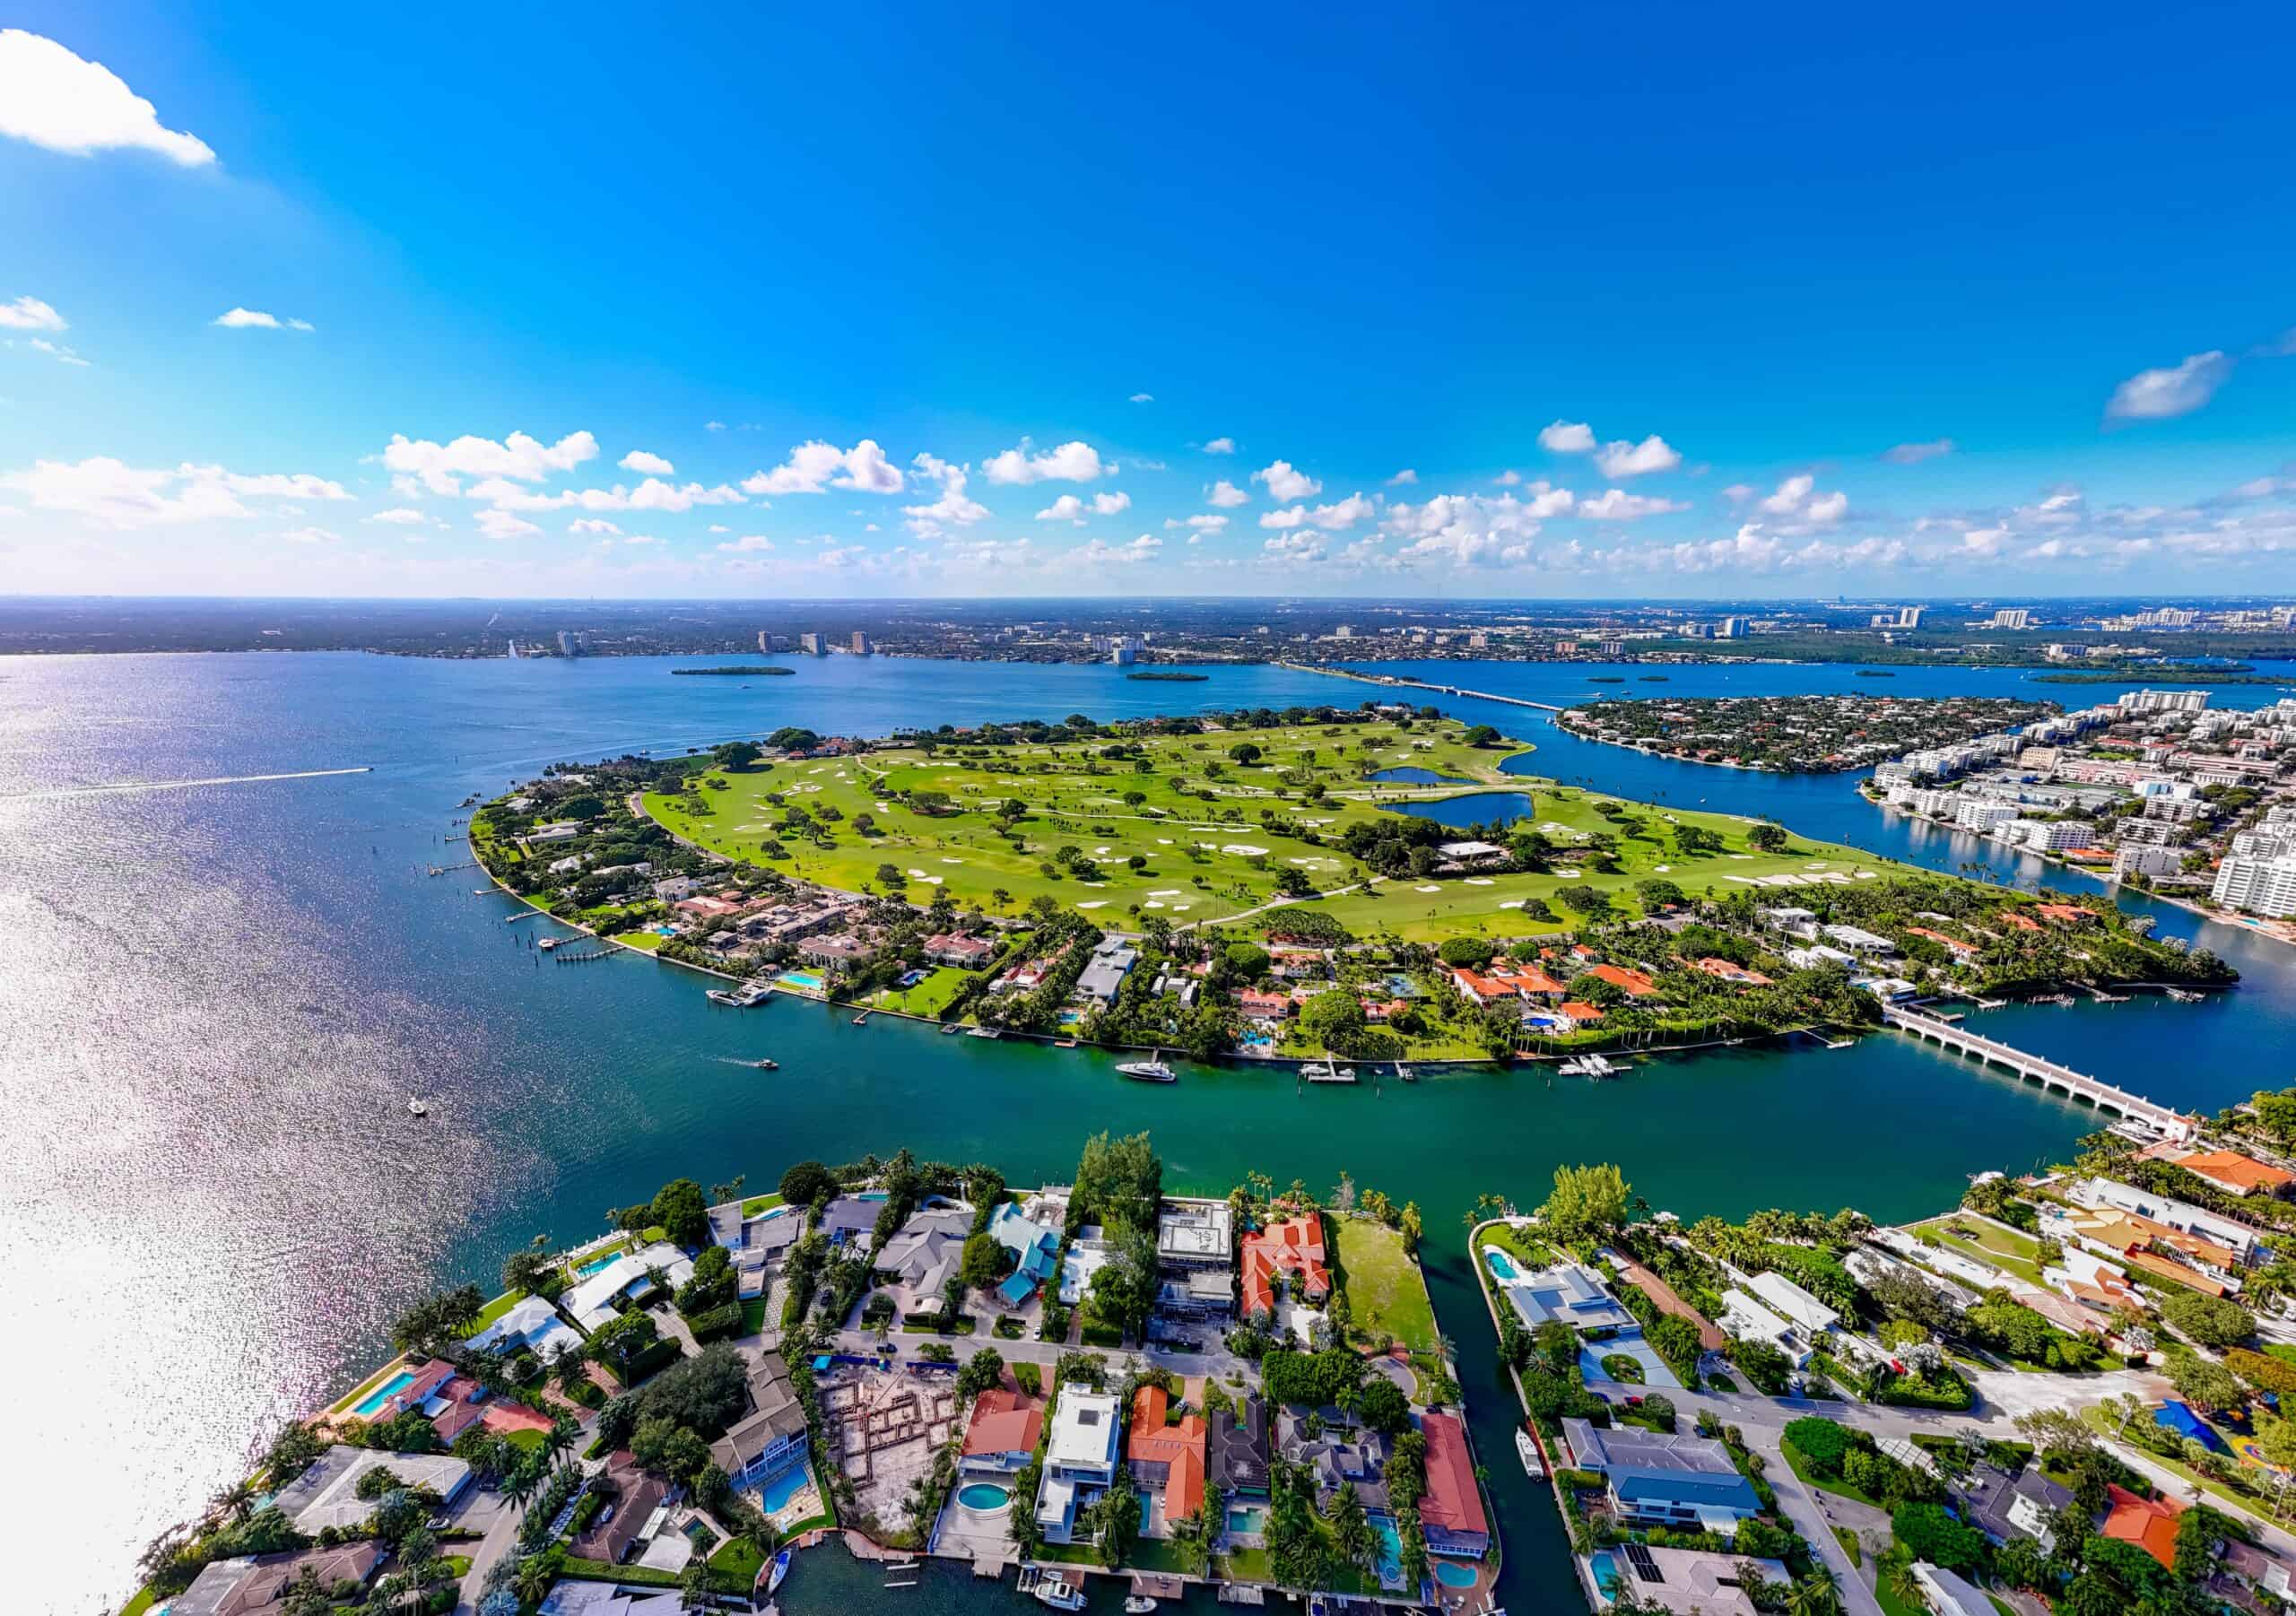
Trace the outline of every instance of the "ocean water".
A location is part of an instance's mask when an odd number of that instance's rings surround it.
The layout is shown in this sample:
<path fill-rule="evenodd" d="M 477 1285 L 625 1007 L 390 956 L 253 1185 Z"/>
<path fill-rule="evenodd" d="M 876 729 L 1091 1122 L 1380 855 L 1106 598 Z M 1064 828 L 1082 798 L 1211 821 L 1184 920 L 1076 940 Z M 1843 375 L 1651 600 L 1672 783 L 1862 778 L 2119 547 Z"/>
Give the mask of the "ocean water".
<path fill-rule="evenodd" d="M 1016 1180 L 1065 1177 L 1090 1131 L 1152 1129 L 1174 1187 L 1222 1192 L 1250 1169 L 1328 1186 L 1342 1172 L 1422 1205 L 1438 1315 L 1456 1342 L 1509 1552 L 1502 1599 L 1528 1610 L 1573 1598 L 1554 1511 L 1521 1477 L 1459 1218 L 1481 1191 L 1538 1199 L 1557 1162 L 1614 1159 L 1654 1203 L 1692 1216 L 1784 1203 L 1909 1218 L 1954 1200 L 1966 1173 L 2060 1155 L 2092 1114 L 1891 1036 L 1828 1053 L 1725 1052 L 1596 1086 L 1490 1071 L 1339 1090 L 1239 1070 L 1187 1068 L 1175 1086 L 1124 1083 L 1104 1056 L 847 1019 L 792 1000 L 746 1013 L 709 1006 L 691 974 L 635 957 L 562 969 L 537 955 L 474 871 L 424 872 L 462 862 L 456 804 L 561 760 L 704 743 L 787 724 L 868 734 L 900 725 L 1362 700 L 1370 688 L 1275 668 L 1222 670 L 1203 685 L 1127 682 L 1118 670 L 829 658 L 773 681 L 671 679 L 666 660 L 435 662 L 344 655 L 0 658 L 0 1294 L 15 1325 L 0 1343 L 19 1438 L 59 1496 L 104 1498 L 104 1523 L 71 1553 L 30 1557 L 13 1569 L 16 1608 L 86 1612 L 128 1593 L 136 1548 L 229 1479 L 278 1421 L 323 1406 L 374 1364 L 391 1315 L 439 1282 L 492 1279 L 505 1252 L 539 1232 L 573 1242 L 673 1175 L 770 1182 L 789 1160 L 894 1150 L 1000 1163 Z M 2202 937 L 2248 975 L 2218 1000 L 1994 1012 L 1986 1029 L 2161 1099 L 2213 1108 L 2283 1076 L 2262 1056 L 2289 1045 L 2296 951 L 2165 907 L 2162 930 Z M 1776 815 L 1799 830 L 1950 870 L 1987 851 L 1866 808 L 1847 781 L 1707 770 L 1571 740 L 1534 710 L 1448 698 L 1441 704 L 1536 743 L 1530 767 L 1645 797 Z M 1850 688 L 1847 668 L 1678 668 L 1667 694 Z M 1537 700 L 1577 699 L 1587 670 L 1447 664 L 1408 671 Z M 808 1556 L 787 1589 L 791 1611 L 871 1608 L 869 1568 Z M 2005 688 L 2016 676 L 1903 672 L 1886 689 Z M 935 1609 L 978 1610 L 1010 1597 L 950 1577 L 929 1588 Z M 2074 705 L 2110 699 L 2107 687 L 2039 687 Z M 2082 883 L 2023 860 L 2003 878 Z M 2255 705 L 2277 692 L 2239 686 L 2219 699 Z"/>

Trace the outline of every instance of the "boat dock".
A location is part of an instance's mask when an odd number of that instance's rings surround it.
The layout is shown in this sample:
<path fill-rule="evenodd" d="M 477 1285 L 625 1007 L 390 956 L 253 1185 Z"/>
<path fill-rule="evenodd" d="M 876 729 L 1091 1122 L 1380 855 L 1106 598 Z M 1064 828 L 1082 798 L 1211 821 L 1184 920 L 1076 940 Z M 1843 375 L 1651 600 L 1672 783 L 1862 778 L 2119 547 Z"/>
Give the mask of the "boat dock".
<path fill-rule="evenodd" d="M 1924 1012 L 1904 1005 L 1889 1005 L 1883 1011 L 1884 1023 L 1990 1064 L 2004 1067 L 2023 1079 L 2088 1101 L 2100 1110 L 2108 1110 L 2179 1142 L 2189 1142 L 2198 1131 L 2198 1118 L 2175 1110 L 2047 1059 L 1982 1036 Z"/>

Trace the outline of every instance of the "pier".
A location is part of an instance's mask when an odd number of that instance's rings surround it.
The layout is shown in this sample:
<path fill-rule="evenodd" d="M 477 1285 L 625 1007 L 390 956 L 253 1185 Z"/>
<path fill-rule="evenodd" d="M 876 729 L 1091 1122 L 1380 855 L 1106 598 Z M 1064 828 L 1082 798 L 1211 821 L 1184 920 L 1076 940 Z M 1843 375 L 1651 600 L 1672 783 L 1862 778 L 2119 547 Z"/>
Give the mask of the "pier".
<path fill-rule="evenodd" d="M 2197 1132 L 2198 1119 L 2043 1058 L 1908 1006 L 1890 1004 L 1883 1011 L 1884 1023 L 1990 1064 L 2004 1067 L 2027 1081 L 2086 1100 L 2100 1110 L 2109 1110 L 2180 1143 L 2189 1142 Z"/>

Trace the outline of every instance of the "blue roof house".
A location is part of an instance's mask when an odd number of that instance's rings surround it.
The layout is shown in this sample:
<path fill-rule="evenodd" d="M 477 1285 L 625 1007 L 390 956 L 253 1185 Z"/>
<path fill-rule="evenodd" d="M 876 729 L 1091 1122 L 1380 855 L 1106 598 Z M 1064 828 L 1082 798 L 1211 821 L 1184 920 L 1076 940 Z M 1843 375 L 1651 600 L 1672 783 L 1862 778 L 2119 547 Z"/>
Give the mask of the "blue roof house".
<path fill-rule="evenodd" d="M 987 1233 L 1015 1257 L 1015 1272 L 998 1286 L 997 1294 L 1007 1306 L 1021 1307 L 1057 1274 L 1060 1232 L 1033 1221 L 1020 1212 L 1013 1203 L 1001 1203 L 991 1216 Z"/>
<path fill-rule="evenodd" d="M 1582 1419 L 1565 1419 L 1562 1429 L 1578 1467 L 1602 1474 L 1613 1512 L 1622 1521 L 1701 1529 L 1733 1537 L 1738 1524 L 1760 1512 L 1760 1500 L 1750 1481 L 1739 1473 L 1721 1442 L 1691 1436 L 1661 1435 L 1637 1428 L 1596 1429 Z"/>

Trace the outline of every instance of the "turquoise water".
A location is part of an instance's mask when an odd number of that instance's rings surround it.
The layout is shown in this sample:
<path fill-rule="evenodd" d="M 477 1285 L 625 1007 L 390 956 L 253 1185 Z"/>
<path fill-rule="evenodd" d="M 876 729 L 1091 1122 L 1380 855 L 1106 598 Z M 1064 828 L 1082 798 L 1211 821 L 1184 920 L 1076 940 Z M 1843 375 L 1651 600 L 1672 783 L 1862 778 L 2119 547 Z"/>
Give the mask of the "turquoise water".
<path fill-rule="evenodd" d="M 1370 1517 L 1378 1542 L 1375 1556 L 1375 1572 L 1383 1586 L 1396 1586 L 1401 1579 L 1401 1539 L 1393 1517 L 1384 1515 L 1376 1515 Z"/>
<path fill-rule="evenodd" d="M 986 1482 L 969 1483 L 957 1491 L 958 1503 L 968 1508 L 982 1512 L 991 1512 L 1003 1508 L 1010 1502 L 1012 1495 L 1006 1488 Z"/>
<path fill-rule="evenodd" d="M 1231 1507 L 1228 1513 L 1227 1530 L 1231 1533 L 1244 1534 L 1257 1533 L 1260 1531 L 1265 1511 L 1256 1507 Z"/>
<path fill-rule="evenodd" d="M 1908 1219 L 1953 1203 L 1971 1170 L 2059 1160 L 2094 1114 L 1889 1035 L 1831 1054 L 1747 1048 L 1648 1065 L 1604 1086 L 1482 1069 L 1312 1090 L 1244 1066 L 1191 1068 L 1180 1085 L 1125 1084 L 1102 1052 L 955 1038 L 789 1000 L 770 1021 L 780 1082 L 729 1063 L 764 1053 L 755 1021 L 718 1013 L 694 975 L 633 954 L 570 969 L 548 963 L 471 872 L 423 873 L 464 859 L 457 804 L 564 760 L 709 743 L 788 723 L 867 734 L 908 723 L 1361 700 L 1365 687 L 1276 668 L 1227 669 L 1208 687 L 1126 683 L 1120 671 L 833 657 L 747 692 L 646 659 L 457 662 L 344 655 L 0 658 L 0 873 L 15 945 L 0 963 L 0 1097 L 13 1117 L 0 1180 L 30 1341 L 109 1336 L 117 1298 L 76 1253 L 91 1226 L 179 1255 L 143 1278 L 139 1329 L 107 1352 L 56 1360 L 0 1344 L 0 1371 L 50 1394 L 18 1411 L 21 1441 L 44 1454 L 57 1486 L 107 1497 L 107 1531 L 83 1553 L 27 1561 L 13 1594 L 33 1609 L 83 1609 L 128 1594 L 135 1548 L 236 1473 L 252 1440 L 355 1384 L 385 1358 L 391 1316 L 436 1283 L 496 1281 L 503 1256 L 540 1233 L 570 1246 L 605 1232 L 603 1213 L 683 1175 L 769 1188 L 789 1160 L 891 1151 L 996 1163 L 1018 1183 L 1067 1181 L 1088 1132 L 1153 1129 L 1172 1188 L 1223 1194 L 1250 1170 L 1328 1186 L 1344 1169 L 1451 1229 L 1482 1191 L 1536 1199 L 1558 1162 L 1616 1160 L 1640 1194 L 1688 1217 L 1782 1204 Z M 2248 974 L 2239 991 L 2189 1006 L 2157 1000 L 1980 1012 L 1984 1030 L 2165 1099 L 2213 1110 L 2277 1078 L 2256 1054 L 2296 1044 L 2296 951 L 2162 907 L 2161 931 L 2205 942 Z M 1969 862 L 2015 883 L 2084 887 L 2084 877 L 1863 805 L 1848 778 L 1710 770 L 1572 739 L 1535 711 L 1430 694 L 1425 699 L 1538 744 L 1529 767 L 1654 800 L 1774 815 L 1796 830 L 1949 871 Z M 1511 1408 L 1466 1252 L 1457 1235 L 1428 1241 L 1430 1289 L 1452 1335 L 1507 1550 L 1500 1603 L 1559 1610 L 1577 1598 L 1552 1503 L 1510 1460 Z M 1867 688 L 1848 668 L 1675 668 L 1670 693 L 1757 695 Z M 1445 664 L 1396 669 L 1538 699 L 1574 699 L 1587 668 Z M 1906 670 L 1893 693 L 2044 694 L 2078 705 L 2111 700 L 2117 687 L 2033 687 L 2021 673 Z M 790 1613 L 872 1607 L 880 1578 L 809 1554 Z M 243 778 L 244 783 L 94 795 L 53 795 L 122 783 Z M 996 1600 L 961 1575 L 945 1584 L 951 1612 Z M 363 766 L 372 772 L 263 782 L 244 777 Z M 2266 705 L 2274 688 L 2232 687 L 2218 706 Z M 430 1100 L 426 1122 L 404 1117 L 407 1093 Z"/>
<path fill-rule="evenodd" d="M 804 971 L 784 971 L 778 979 L 783 983 L 810 991 L 820 991 L 823 986 L 823 978 L 815 973 Z"/>
<path fill-rule="evenodd" d="M 1367 778 L 1372 781 L 1385 783 L 1426 785 L 1440 785 L 1471 783 L 1461 777 L 1452 777 L 1424 768 L 1413 766 L 1403 766 L 1375 771 Z"/>
<path fill-rule="evenodd" d="M 1443 1586 L 1455 1588 L 1472 1587 L 1477 1580 L 1477 1572 L 1473 1566 L 1436 1558 L 1432 1562 L 1435 1579 Z"/>
<path fill-rule="evenodd" d="M 371 1418 L 396 1394 L 413 1382 L 415 1377 L 412 1371 L 399 1371 L 354 1406 L 351 1412 L 362 1419 Z"/>
<path fill-rule="evenodd" d="M 1618 1568 L 1616 1559 L 1608 1550 L 1598 1550 L 1589 1556 L 1596 1586 L 1607 1599 L 1614 1597 L 1617 1590 L 1624 1586 L 1624 1580 Z"/>
<path fill-rule="evenodd" d="M 1502 1282 L 1510 1282 L 1518 1277 L 1517 1271 L 1509 1255 L 1498 1249 L 1486 1247 L 1483 1253 L 1484 1258 L 1493 1275 Z"/>
<path fill-rule="evenodd" d="M 759 1490 L 761 1507 L 768 1514 L 781 1510 L 807 1483 L 811 1475 L 807 1464 L 801 1463 L 767 1480 Z"/>
<path fill-rule="evenodd" d="M 614 1263 L 623 1254 L 620 1252 L 609 1252 L 587 1259 L 575 1265 L 574 1272 L 578 1275 L 587 1276 L 600 1271 Z"/>

